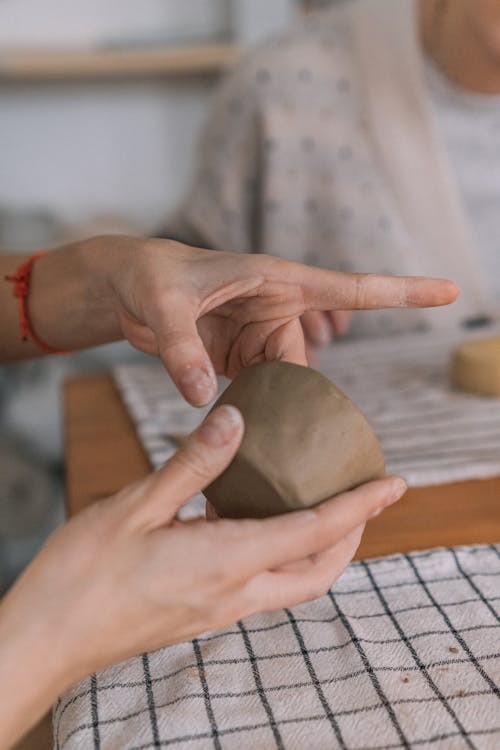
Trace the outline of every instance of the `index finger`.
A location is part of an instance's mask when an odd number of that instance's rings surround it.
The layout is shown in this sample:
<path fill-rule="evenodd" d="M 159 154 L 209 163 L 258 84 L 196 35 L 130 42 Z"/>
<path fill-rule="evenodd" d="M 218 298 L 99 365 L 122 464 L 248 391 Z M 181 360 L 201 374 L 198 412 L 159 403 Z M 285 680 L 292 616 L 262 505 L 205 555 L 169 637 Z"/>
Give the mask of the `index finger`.
<path fill-rule="evenodd" d="M 306 308 L 310 310 L 348 310 L 361 309 L 365 310 L 382 308 L 407 307 L 415 308 L 447 305 L 455 301 L 460 291 L 456 284 L 450 280 L 422 277 L 343 273 L 313 268 L 301 265 L 299 270 L 295 271 L 298 276 L 297 282 L 302 286 Z"/>

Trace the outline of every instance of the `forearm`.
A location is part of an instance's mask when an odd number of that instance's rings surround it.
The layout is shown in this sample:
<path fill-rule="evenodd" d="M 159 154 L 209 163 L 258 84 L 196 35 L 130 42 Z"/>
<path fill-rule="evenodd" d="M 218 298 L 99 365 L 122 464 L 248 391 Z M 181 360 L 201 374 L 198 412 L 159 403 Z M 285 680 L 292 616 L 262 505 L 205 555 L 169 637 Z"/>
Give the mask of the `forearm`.
<path fill-rule="evenodd" d="M 36 261 L 32 269 L 29 295 L 26 302 L 30 322 L 38 337 L 52 348 L 66 350 L 76 350 L 117 340 L 121 335 L 116 314 L 111 303 L 112 296 L 108 283 L 108 265 L 113 262 L 113 241 L 116 245 L 117 238 L 97 237 L 86 241 L 72 244 L 50 252 Z M 20 333 L 18 299 L 14 297 L 12 284 L 3 279 L 7 275 L 13 275 L 26 259 L 25 255 L 3 253 L 0 257 L 0 360 L 5 362 L 42 355 L 43 351 L 31 340 L 23 341 Z"/>
<path fill-rule="evenodd" d="M 45 628 L 37 621 L 37 610 L 23 613 L 28 616 L 15 618 L 5 605 L 0 605 L 0 750 L 10 748 L 38 721 L 46 714 L 58 697 L 72 682 L 71 678 L 66 674 L 64 665 L 60 665 L 60 657 L 57 652 L 59 635 L 55 630 L 50 634 L 45 632 Z"/>

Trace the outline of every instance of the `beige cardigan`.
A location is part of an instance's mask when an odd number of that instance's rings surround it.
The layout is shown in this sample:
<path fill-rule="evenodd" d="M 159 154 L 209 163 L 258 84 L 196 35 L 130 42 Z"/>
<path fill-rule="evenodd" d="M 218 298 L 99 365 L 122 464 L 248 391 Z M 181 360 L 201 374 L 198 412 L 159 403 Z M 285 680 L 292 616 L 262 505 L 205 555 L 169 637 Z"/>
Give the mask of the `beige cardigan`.
<path fill-rule="evenodd" d="M 261 47 L 243 60 L 218 91 L 202 140 L 197 171 L 190 192 L 171 226 L 185 240 L 227 250 L 264 252 L 342 270 L 453 277 L 462 289 L 460 301 L 446 310 L 359 313 L 353 327 L 353 335 L 389 334 L 398 331 L 461 325 L 466 319 L 492 313 L 493 304 L 479 268 L 445 152 L 433 123 L 425 85 L 418 32 L 417 0 L 351 0 L 320 14 L 318 18 Z"/>

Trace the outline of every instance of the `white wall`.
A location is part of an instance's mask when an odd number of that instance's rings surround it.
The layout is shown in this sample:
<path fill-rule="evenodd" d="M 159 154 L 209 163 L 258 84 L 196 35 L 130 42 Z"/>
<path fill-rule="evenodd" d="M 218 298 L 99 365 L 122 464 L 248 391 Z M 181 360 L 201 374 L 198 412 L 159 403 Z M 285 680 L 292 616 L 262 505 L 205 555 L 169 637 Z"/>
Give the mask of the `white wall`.
<path fill-rule="evenodd" d="M 293 17 L 295 8 L 295 0 L 233 0 L 231 6 L 232 24 L 235 35 L 244 43 L 252 43 L 257 42 L 265 36 L 281 31 Z"/>
<path fill-rule="evenodd" d="M 177 204 L 188 182 L 197 137 L 214 83 L 214 78 L 184 79 L 160 81 L 15 85 L 0 84 L 0 204 L 11 208 L 48 207 L 66 222 L 84 222 L 93 215 L 112 212 L 123 214 L 148 230 L 154 228 Z M 227 33 L 231 24 L 243 38 L 253 40 L 284 25 L 290 13 L 292 0 L 0 0 L 0 49 L 12 46 L 72 46 L 126 38 L 183 32 L 215 34 L 218 30 Z"/>
<path fill-rule="evenodd" d="M 30 90 L 26 87 L 0 88 L 0 203 L 11 207 L 42 206 L 50 208 L 65 221 L 81 222 L 93 214 L 115 212 L 128 215 L 137 222 L 152 226 L 175 205 L 185 186 L 191 167 L 192 156 L 209 93 L 207 81 L 191 81 L 181 86 L 172 83 L 118 84 L 59 86 L 38 85 Z"/>
<path fill-rule="evenodd" d="M 1 0 L 0 5 L 0 45 L 16 45 L 67 46 L 73 44 L 90 44 L 125 38 L 184 32 L 211 34 L 229 29 L 231 0 Z"/>

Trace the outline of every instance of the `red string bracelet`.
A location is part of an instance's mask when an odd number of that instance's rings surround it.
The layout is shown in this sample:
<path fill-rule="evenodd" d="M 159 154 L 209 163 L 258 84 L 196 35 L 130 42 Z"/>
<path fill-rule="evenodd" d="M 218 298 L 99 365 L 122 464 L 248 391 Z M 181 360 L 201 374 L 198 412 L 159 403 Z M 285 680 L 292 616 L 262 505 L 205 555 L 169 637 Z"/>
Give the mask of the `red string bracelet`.
<path fill-rule="evenodd" d="M 67 351 L 56 349 L 47 344 L 38 337 L 33 328 L 30 318 L 28 308 L 28 298 L 30 290 L 30 285 L 32 269 L 35 262 L 41 257 L 47 254 L 48 250 L 40 250 L 29 257 L 18 269 L 14 275 L 5 275 L 4 280 L 13 284 L 13 295 L 18 298 L 19 306 L 19 317 L 21 337 L 23 341 L 28 341 L 29 337 L 41 349 L 46 352 L 52 354 L 67 354 Z"/>

